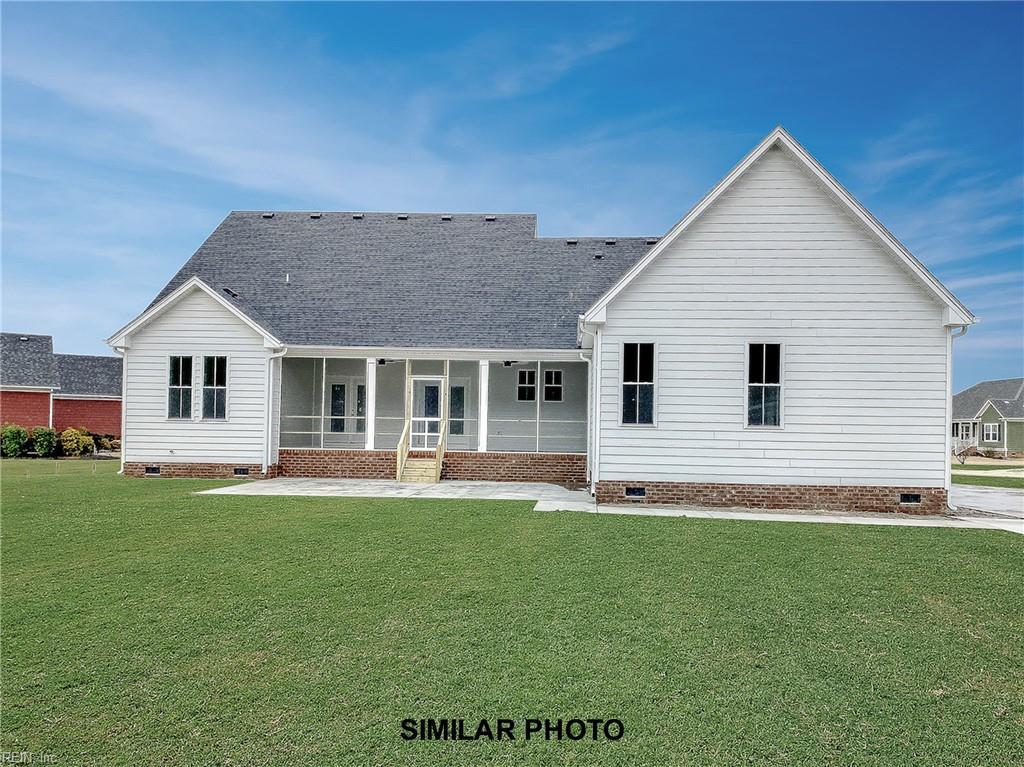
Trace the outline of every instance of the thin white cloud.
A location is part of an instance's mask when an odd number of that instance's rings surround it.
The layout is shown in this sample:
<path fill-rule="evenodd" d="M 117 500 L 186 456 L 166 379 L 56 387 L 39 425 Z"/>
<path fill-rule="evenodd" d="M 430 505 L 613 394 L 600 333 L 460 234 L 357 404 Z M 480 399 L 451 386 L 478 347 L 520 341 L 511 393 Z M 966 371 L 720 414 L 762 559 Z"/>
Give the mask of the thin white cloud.
<path fill-rule="evenodd" d="M 946 284 L 951 290 L 960 291 L 990 285 L 1005 285 L 1007 291 L 1015 291 L 1019 293 L 1024 286 L 1024 272 L 1018 271 L 1008 271 L 996 273 L 984 274 L 947 280 Z"/>

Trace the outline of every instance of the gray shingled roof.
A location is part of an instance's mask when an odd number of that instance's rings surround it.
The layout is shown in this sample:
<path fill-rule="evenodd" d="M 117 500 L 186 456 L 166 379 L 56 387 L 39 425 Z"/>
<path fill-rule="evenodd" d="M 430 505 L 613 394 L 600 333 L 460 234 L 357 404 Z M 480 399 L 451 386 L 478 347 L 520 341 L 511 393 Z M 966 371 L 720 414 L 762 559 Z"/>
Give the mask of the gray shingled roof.
<path fill-rule="evenodd" d="M 57 384 L 57 379 L 53 353 L 51 336 L 16 333 L 0 333 L 0 386 L 6 386 L 54 388 Z"/>
<path fill-rule="evenodd" d="M 453 214 L 449 220 L 438 214 L 367 213 L 356 219 L 353 213 L 329 212 L 313 217 L 309 212 L 276 212 L 270 219 L 258 212 L 231 212 L 160 293 L 154 304 L 194 275 L 223 292 L 250 317 L 288 345 L 478 348 L 576 348 L 576 318 L 652 247 L 655 238 L 578 238 L 570 245 L 566 238 L 537 238 L 535 214 Z"/>
<path fill-rule="evenodd" d="M 55 354 L 55 358 L 61 394 L 113 396 L 121 396 L 122 388 L 122 360 L 117 357 L 63 354 Z"/>
<path fill-rule="evenodd" d="M 981 382 L 953 396 L 953 419 L 974 419 L 986 401 L 992 400 L 996 408 L 1004 418 L 1024 418 L 1024 377 Z"/>

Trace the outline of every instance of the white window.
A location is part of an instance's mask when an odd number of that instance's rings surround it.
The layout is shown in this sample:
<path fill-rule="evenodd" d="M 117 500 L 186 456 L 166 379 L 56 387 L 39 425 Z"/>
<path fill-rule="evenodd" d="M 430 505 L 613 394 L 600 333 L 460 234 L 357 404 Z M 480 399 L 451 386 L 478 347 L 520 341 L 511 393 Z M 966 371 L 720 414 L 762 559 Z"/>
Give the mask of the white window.
<path fill-rule="evenodd" d="M 517 388 L 517 401 L 536 401 L 536 369 L 518 369 Z"/>
<path fill-rule="evenodd" d="M 169 361 L 168 403 L 167 418 L 172 419 L 190 419 L 192 415 L 192 356 L 170 356 Z"/>
<path fill-rule="evenodd" d="M 563 398 L 562 375 L 562 370 L 553 369 L 544 371 L 544 390 L 543 397 L 545 402 L 561 402 Z"/>
<path fill-rule="evenodd" d="M 773 343 L 750 343 L 748 347 L 747 418 L 747 425 L 753 427 L 777 427 L 781 425 L 781 344 Z"/>
<path fill-rule="evenodd" d="M 222 420 L 226 418 L 227 368 L 227 356 L 205 356 L 204 361 L 203 386 L 203 420 Z"/>
<path fill-rule="evenodd" d="M 996 423 L 985 423 L 983 426 L 983 440 L 986 442 L 996 442 L 1000 441 L 1000 424 Z"/>
<path fill-rule="evenodd" d="M 622 424 L 627 425 L 654 425 L 654 390 L 655 384 L 654 343 L 624 343 L 623 348 L 622 389 Z"/>

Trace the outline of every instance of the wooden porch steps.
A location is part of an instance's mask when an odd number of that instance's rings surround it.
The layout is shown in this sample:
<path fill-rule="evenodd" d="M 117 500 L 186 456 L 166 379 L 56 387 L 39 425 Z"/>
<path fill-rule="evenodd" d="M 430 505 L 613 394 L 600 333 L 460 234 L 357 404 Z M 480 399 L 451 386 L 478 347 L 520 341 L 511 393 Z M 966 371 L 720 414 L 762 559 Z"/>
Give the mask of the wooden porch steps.
<path fill-rule="evenodd" d="M 434 458 L 409 458 L 403 467 L 401 478 L 401 482 L 426 483 L 435 483 L 437 474 L 436 467 L 436 463 Z"/>

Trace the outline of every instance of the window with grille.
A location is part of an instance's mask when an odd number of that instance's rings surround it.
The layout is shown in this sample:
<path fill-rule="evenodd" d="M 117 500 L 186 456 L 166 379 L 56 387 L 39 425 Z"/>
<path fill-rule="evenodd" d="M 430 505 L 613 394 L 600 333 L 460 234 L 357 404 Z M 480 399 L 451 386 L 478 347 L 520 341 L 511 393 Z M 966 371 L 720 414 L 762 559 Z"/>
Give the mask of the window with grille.
<path fill-rule="evenodd" d="M 203 388 L 203 418 L 207 420 L 222 420 L 226 418 L 227 372 L 227 356 L 205 356 L 204 361 Z"/>
<path fill-rule="evenodd" d="M 758 427 L 765 426 L 778 427 L 781 423 L 781 345 L 773 343 L 750 343 L 748 349 L 747 418 L 747 426 Z"/>
<path fill-rule="evenodd" d="M 622 423 L 630 425 L 652 425 L 654 421 L 654 396 L 655 378 L 654 343 L 624 343 L 623 348 L 622 391 Z"/>
<path fill-rule="evenodd" d="M 192 415 L 192 356 L 170 356 L 169 361 L 168 405 L 167 416 L 171 419 L 190 419 Z"/>

